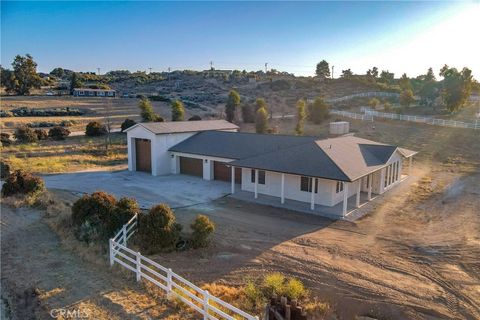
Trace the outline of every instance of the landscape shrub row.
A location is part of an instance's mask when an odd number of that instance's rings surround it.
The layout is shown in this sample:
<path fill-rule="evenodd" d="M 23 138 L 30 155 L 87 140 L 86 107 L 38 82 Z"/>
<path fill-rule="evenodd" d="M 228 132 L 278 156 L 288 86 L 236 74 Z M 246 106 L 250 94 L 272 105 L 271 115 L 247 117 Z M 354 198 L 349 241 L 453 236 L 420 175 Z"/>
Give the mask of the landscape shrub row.
<path fill-rule="evenodd" d="M 44 181 L 39 177 L 35 176 L 30 173 L 21 170 L 17 170 L 11 173 L 10 172 L 10 167 L 6 164 L 2 163 L 1 167 L 2 173 L 2 178 L 6 177 L 6 178 L 1 190 L 2 195 L 7 197 L 10 196 L 19 195 L 34 196 L 45 190 Z"/>
<path fill-rule="evenodd" d="M 87 113 L 83 110 L 76 108 L 64 107 L 66 108 L 60 108 L 40 109 L 36 108 L 20 107 L 22 108 L 13 109 L 6 111 L 4 110 L 0 111 L 0 117 L 37 117 L 60 116 L 81 116 Z"/>

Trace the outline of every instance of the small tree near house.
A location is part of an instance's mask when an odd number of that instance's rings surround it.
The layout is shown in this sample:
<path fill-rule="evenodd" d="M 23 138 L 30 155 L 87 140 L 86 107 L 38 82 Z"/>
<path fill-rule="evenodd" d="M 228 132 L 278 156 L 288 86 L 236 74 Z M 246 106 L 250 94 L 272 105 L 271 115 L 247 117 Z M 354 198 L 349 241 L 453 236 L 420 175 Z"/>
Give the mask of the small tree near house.
<path fill-rule="evenodd" d="M 297 102 L 296 106 L 297 114 L 296 113 L 297 123 L 295 129 L 296 136 L 297 135 L 303 135 L 304 133 L 304 121 L 306 117 L 306 112 L 305 108 L 306 104 L 304 100 L 302 99 Z"/>
<path fill-rule="evenodd" d="M 185 113 L 185 109 L 183 103 L 179 100 L 174 100 L 172 103 L 171 107 L 172 121 L 184 121 Z"/>
<path fill-rule="evenodd" d="M 257 134 L 258 133 L 266 133 L 268 129 L 268 115 L 267 110 L 263 107 L 256 111 L 255 124 Z"/>
<path fill-rule="evenodd" d="M 225 108 L 226 118 L 226 120 L 230 122 L 234 122 L 235 121 L 236 111 L 239 105 L 241 100 L 240 96 L 237 91 L 232 89 L 229 94 Z"/>
<path fill-rule="evenodd" d="M 193 230 L 192 237 L 192 244 L 194 248 L 204 247 L 208 245 L 209 242 L 209 238 L 215 229 L 215 224 L 207 216 L 203 215 L 197 215 L 194 221 L 191 225 L 191 229 Z"/>

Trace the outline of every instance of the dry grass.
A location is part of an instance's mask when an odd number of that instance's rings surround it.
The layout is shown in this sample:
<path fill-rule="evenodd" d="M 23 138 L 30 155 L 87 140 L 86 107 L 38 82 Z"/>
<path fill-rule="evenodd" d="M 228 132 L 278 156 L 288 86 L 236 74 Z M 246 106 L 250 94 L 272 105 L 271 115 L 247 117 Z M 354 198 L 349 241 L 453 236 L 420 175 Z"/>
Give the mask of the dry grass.
<path fill-rule="evenodd" d="M 112 169 L 116 169 L 125 168 L 127 161 L 127 156 L 126 137 L 122 134 L 112 134 L 108 152 L 106 150 L 105 137 L 87 138 L 89 137 L 70 137 L 65 140 L 61 141 L 44 140 L 37 143 L 27 144 L 16 144 L 1 148 L 2 160 L 8 162 L 12 168 L 27 170 L 34 173 L 56 173 L 76 171 L 102 169 L 108 167 Z"/>

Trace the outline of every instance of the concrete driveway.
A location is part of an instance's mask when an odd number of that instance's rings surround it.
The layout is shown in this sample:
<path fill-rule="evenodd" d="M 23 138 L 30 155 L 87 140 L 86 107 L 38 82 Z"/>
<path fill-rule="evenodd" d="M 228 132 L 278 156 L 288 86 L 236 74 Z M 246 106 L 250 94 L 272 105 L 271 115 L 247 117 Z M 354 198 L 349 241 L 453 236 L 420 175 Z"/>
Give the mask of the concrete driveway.
<path fill-rule="evenodd" d="M 98 190 L 102 190 L 114 195 L 118 198 L 124 196 L 135 198 L 139 203 L 141 207 L 148 208 L 155 204 L 161 203 L 165 203 L 174 208 L 184 207 L 208 202 L 220 198 L 230 193 L 230 185 L 228 182 L 216 181 L 206 181 L 201 178 L 183 175 L 177 175 L 159 176 L 155 177 L 143 172 L 132 172 L 125 170 L 112 172 L 108 171 L 71 173 L 48 175 L 43 176 L 47 188 L 59 189 L 82 193 L 91 193 Z"/>

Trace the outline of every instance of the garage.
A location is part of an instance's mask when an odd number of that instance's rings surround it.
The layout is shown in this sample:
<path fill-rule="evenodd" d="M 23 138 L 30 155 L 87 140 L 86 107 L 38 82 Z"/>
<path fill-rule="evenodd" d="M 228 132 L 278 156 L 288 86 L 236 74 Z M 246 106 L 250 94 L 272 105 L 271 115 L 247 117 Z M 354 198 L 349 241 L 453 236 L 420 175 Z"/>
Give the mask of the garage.
<path fill-rule="evenodd" d="M 191 158 L 185 157 L 180 157 L 180 173 L 183 174 L 196 176 L 201 177 L 203 177 L 203 166 L 202 159 Z"/>
<path fill-rule="evenodd" d="M 227 163 L 222 162 L 214 161 L 214 180 L 218 180 L 230 182 L 231 180 L 231 167 L 229 167 Z M 235 183 L 240 184 L 241 184 L 241 168 L 235 168 Z"/>
<path fill-rule="evenodd" d="M 136 170 L 151 173 L 151 141 L 147 139 L 144 139 L 136 138 L 135 141 L 136 164 Z"/>

